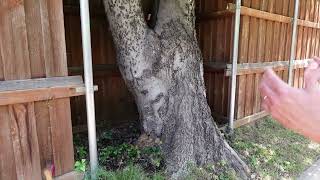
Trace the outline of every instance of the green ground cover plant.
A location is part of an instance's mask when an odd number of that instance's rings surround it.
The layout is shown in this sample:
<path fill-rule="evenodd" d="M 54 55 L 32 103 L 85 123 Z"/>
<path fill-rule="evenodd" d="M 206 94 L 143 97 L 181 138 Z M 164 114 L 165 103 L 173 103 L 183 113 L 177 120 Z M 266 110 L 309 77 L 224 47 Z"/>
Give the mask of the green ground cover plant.
<path fill-rule="evenodd" d="M 286 129 L 270 118 L 266 118 L 255 123 L 236 129 L 234 135 L 229 140 L 230 145 L 237 151 L 250 167 L 252 171 L 251 179 L 293 179 L 316 160 L 320 154 L 320 145 L 309 140 L 293 132 Z M 139 128 L 135 125 L 130 125 L 121 129 L 104 130 L 98 131 L 98 141 L 99 161 L 100 167 L 97 171 L 98 179 L 123 180 L 162 180 L 166 179 L 164 170 L 165 168 L 160 148 L 156 146 L 140 148 L 134 144 L 140 135 Z M 215 164 L 209 164 L 203 167 L 196 167 L 190 163 L 189 172 L 185 179 L 188 180 L 231 180 L 236 179 L 235 174 L 232 170 L 224 166 L 224 162 L 218 162 Z M 86 173 L 86 180 L 90 179 L 88 169 L 88 144 L 86 134 L 78 134 L 74 136 L 75 152 L 75 170 Z"/>

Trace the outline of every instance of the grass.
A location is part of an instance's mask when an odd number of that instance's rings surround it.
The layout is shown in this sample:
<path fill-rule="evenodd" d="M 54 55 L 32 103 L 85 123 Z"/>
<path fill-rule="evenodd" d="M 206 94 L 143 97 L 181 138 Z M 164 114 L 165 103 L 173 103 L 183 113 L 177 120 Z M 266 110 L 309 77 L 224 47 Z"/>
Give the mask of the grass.
<path fill-rule="evenodd" d="M 144 171 L 139 165 L 135 164 L 135 165 L 131 164 L 124 168 L 115 171 L 107 170 L 103 168 L 99 168 L 96 173 L 96 179 L 101 180 L 164 180 L 169 179 L 165 176 L 164 172 L 158 172 L 149 174 Z M 217 167 L 213 165 L 201 168 L 191 165 L 189 167 L 189 172 L 184 179 L 185 180 L 235 180 L 237 179 L 234 171 L 225 167 L 219 167 L 219 169 L 220 173 L 215 173 Z M 90 180 L 94 178 L 91 178 L 89 172 L 87 172 L 85 178 L 85 180 Z M 223 173 L 220 168 L 224 168 L 224 169 Z"/>
<path fill-rule="evenodd" d="M 232 147 L 240 154 L 243 160 L 247 162 L 253 172 L 252 179 L 293 179 L 314 162 L 320 154 L 320 145 L 309 140 L 284 128 L 269 117 L 252 125 L 244 126 L 235 130 L 234 137 L 229 142 Z M 159 147 L 139 148 L 134 145 L 135 140 L 139 135 L 138 131 L 129 136 L 127 131 L 120 130 L 118 134 L 115 130 L 99 133 L 98 143 L 100 164 L 102 167 L 97 171 L 98 179 L 123 180 L 165 180 L 164 169 L 165 169 L 162 156 Z M 199 168 L 200 167 L 190 166 L 190 172 L 186 178 L 188 180 L 208 180 L 212 179 L 223 180 L 231 180 L 236 179 L 233 171 L 225 167 L 223 161 L 218 163 Z M 88 152 L 87 147 L 86 135 L 82 136 L 75 138 L 75 148 L 77 163 L 76 161 L 75 169 L 82 172 L 87 171 Z M 86 180 L 91 180 L 87 174 Z M 129 128 L 131 132 L 133 128 Z"/>
<path fill-rule="evenodd" d="M 160 173 L 155 173 L 151 175 L 146 173 L 143 169 L 136 165 L 132 165 L 132 164 L 120 170 L 113 171 L 109 171 L 102 168 L 98 169 L 96 175 L 97 176 L 96 179 L 99 180 L 165 180 L 165 177 Z M 88 173 L 87 174 L 84 180 L 90 180 L 92 179 Z"/>
<path fill-rule="evenodd" d="M 283 178 L 290 179 L 295 177 L 314 162 L 320 154 L 320 145 L 309 140 L 293 132 L 286 129 L 270 118 L 265 119 L 265 120 L 258 122 L 254 125 L 246 126 L 236 129 L 234 139 L 230 142 L 231 146 L 241 154 L 243 159 L 247 162 L 251 169 L 255 171 L 257 175 L 264 179 L 278 179 Z"/>

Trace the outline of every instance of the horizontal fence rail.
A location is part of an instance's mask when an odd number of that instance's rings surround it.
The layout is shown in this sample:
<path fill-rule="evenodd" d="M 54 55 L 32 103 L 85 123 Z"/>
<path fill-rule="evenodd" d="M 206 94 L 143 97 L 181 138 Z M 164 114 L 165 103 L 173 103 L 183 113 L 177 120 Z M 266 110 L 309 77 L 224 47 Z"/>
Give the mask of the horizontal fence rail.
<path fill-rule="evenodd" d="M 16 104 L 33 102 L 42 101 L 47 101 L 56 99 L 65 98 L 84 95 L 85 93 L 85 89 L 83 81 L 81 76 L 72 76 L 70 77 L 62 77 L 44 78 L 38 79 L 20 80 L 4 81 L 0 82 L 0 106 Z M 95 90 L 97 91 L 99 87 L 95 86 Z"/>
<path fill-rule="evenodd" d="M 281 15 L 268 12 L 259 10 L 252 8 L 241 6 L 241 15 L 246 16 L 258 18 L 282 23 L 293 23 L 293 18 L 291 17 Z M 224 16 L 230 16 L 234 15 L 236 7 L 234 3 L 229 3 L 226 8 L 226 10 L 219 11 L 213 12 L 209 12 L 203 13 L 198 15 L 198 20 L 208 20 L 216 18 L 220 18 Z M 298 19 L 298 26 L 308 27 L 318 29 L 320 29 L 320 23 L 314 22 L 313 22 L 306 20 Z"/>

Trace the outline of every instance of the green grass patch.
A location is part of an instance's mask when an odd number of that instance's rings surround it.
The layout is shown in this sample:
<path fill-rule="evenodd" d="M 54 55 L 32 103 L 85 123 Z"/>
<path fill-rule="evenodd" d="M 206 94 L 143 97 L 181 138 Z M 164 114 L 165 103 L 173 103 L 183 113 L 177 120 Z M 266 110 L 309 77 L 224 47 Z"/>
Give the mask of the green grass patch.
<path fill-rule="evenodd" d="M 253 125 L 244 126 L 235 130 L 234 139 L 230 141 L 231 146 L 241 154 L 243 159 L 247 162 L 251 169 L 264 179 L 268 177 L 272 179 L 287 178 L 293 178 L 300 174 L 300 173 L 314 162 L 320 154 L 320 145 L 309 140 L 291 131 L 286 129 L 270 118 L 260 121 Z"/>
<path fill-rule="evenodd" d="M 235 130 L 235 134 L 229 141 L 230 145 L 240 154 L 243 160 L 247 162 L 253 172 L 252 179 L 293 179 L 314 162 L 320 154 L 320 145 L 309 140 L 293 132 L 286 129 L 270 118 L 266 118 L 251 125 L 244 126 Z M 131 127 L 127 129 L 105 131 L 98 133 L 98 147 L 100 164 L 101 168 L 97 172 L 98 179 L 105 180 L 162 180 L 166 179 L 164 171 L 165 169 L 164 160 L 159 147 L 152 147 L 140 148 L 133 144 L 139 135 L 139 131 L 132 131 Z M 188 180 L 209 180 L 213 179 L 220 180 L 230 180 L 237 179 L 233 170 L 225 166 L 226 162 L 218 162 L 202 167 L 190 166 L 189 173 L 185 179 Z M 74 139 L 75 149 L 75 170 L 82 172 L 88 172 L 88 149 L 87 134 L 82 135 L 76 135 Z M 86 180 L 90 180 L 89 173 L 87 173 Z"/>
<path fill-rule="evenodd" d="M 99 180 L 165 180 L 165 178 L 161 173 L 147 174 L 142 168 L 137 165 L 128 165 L 128 166 L 122 169 L 114 171 L 109 171 L 102 168 L 98 169 L 96 173 L 96 179 Z M 94 179 L 90 177 L 89 173 L 87 173 L 85 177 L 85 180 L 89 180 Z"/>

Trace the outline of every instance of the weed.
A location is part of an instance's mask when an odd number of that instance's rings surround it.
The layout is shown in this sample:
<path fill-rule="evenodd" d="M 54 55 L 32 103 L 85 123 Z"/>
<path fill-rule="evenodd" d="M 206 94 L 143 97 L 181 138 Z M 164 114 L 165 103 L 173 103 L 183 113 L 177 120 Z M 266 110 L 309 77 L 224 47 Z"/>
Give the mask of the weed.
<path fill-rule="evenodd" d="M 76 147 L 77 158 L 80 159 L 86 159 L 87 155 L 88 157 L 87 149 L 86 148 L 82 146 L 77 146 L 79 147 Z"/>
<path fill-rule="evenodd" d="M 122 144 L 118 146 L 109 146 L 107 147 L 102 149 L 100 153 L 100 160 L 103 165 L 107 165 L 111 163 L 119 163 L 114 165 L 119 167 L 123 167 L 123 165 L 127 165 L 128 163 L 132 163 L 137 159 L 140 157 L 141 152 L 136 146 L 129 144 Z"/>
<path fill-rule="evenodd" d="M 76 161 L 74 167 L 74 169 L 78 172 L 86 172 L 87 163 L 86 159 L 82 159 L 81 161 Z"/>

